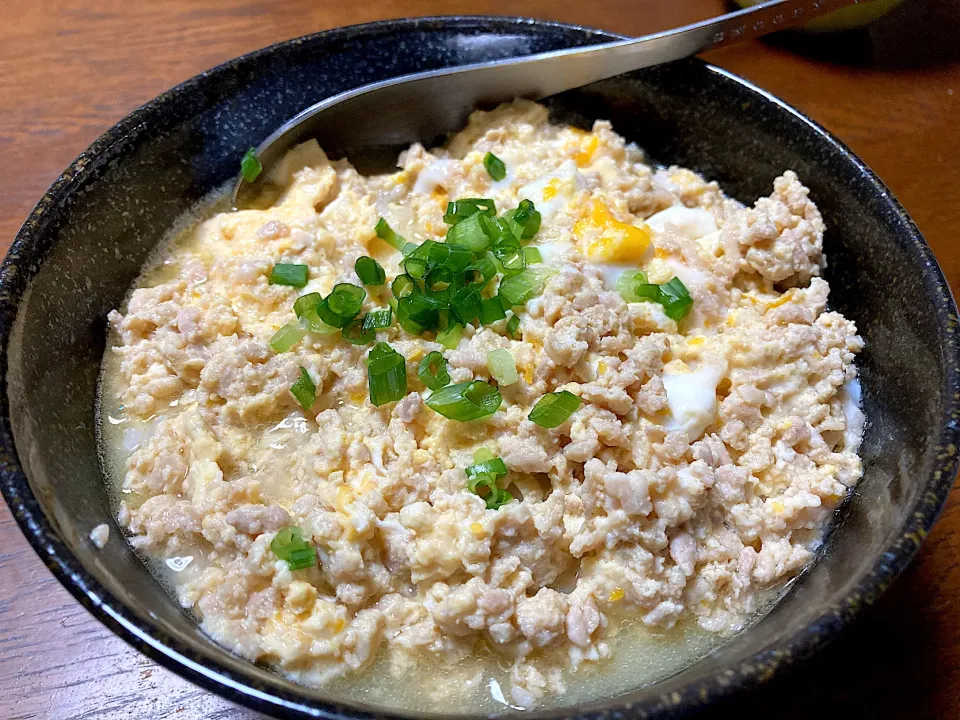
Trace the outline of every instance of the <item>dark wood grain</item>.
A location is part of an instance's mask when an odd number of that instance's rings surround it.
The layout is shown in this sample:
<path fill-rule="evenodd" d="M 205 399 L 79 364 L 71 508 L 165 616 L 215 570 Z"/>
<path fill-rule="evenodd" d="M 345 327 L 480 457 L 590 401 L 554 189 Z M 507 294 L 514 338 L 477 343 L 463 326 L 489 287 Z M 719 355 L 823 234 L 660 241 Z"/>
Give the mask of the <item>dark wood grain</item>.
<path fill-rule="evenodd" d="M 340 25 L 407 15 L 503 12 L 507 4 L 490 0 L 372 0 L 362 3 L 333 0 L 171 0 L 156 3 L 124 0 L 0 0 L 0 249 L 5 249 L 37 199 L 63 168 L 100 133 L 137 106 L 180 81 L 229 58 L 279 40 Z M 880 174 L 911 213 L 932 246 L 954 288 L 960 287 L 960 132 L 960 70 L 957 53 L 960 18 L 956 0 L 914 0 L 897 15 L 864 32 L 798 54 L 783 43 L 756 43 L 715 53 L 708 58 L 771 91 L 831 129 Z M 714 714 L 748 717 L 959 718 L 960 710 L 960 495 L 955 489 L 943 516 L 910 569 L 890 592 L 827 650 L 795 672 Z M 198 689 L 152 663 L 118 640 L 69 597 L 33 554 L 4 506 L 0 517 L 0 718 L 228 718 L 236 720 L 259 717 Z M 526 0 L 509 4 L 509 12 L 603 27 L 626 34 L 638 34 L 706 17 L 724 8 L 722 0 L 596 0 L 584 3 Z"/>

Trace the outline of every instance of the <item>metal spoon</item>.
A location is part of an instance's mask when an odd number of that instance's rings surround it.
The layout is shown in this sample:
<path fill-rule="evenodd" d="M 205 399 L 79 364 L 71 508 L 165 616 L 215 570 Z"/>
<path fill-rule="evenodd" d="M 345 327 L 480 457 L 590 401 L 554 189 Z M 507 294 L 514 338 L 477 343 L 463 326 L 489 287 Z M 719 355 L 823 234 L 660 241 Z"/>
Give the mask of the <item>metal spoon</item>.
<path fill-rule="evenodd" d="M 427 144 L 445 134 L 463 128 L 472 110 L 522 97 L 536 100 L 634 70 L 672 61 L 802 23 L 827 12 L 865 0 L 769 0 L 749 8 L 671 30 L 627 40 L 411 74 L 349 90 L 308 107 L 279 128 L 256 148 L 256 155 L 264 167 L 261 178 L 294 146 L 315 137 L 327 153 L 335 157 L 347 156 L 363 172 L 385 171 L 394 167 L 398 151 L 418 140 Z M 233 205 L 238 208 L 251 205 L 263 180 L 249 184 L 240 176 L 233 190 Z"/>

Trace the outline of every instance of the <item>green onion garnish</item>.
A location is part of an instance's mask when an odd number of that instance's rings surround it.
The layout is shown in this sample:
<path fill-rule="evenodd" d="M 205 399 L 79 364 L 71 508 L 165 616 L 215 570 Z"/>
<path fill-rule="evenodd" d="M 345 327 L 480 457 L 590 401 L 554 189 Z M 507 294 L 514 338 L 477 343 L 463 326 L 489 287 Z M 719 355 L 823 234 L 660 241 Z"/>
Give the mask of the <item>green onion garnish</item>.
<path fill-rule="evenodd" d="M 355 271 L 363 284 L 369 286 L 379 286 L 384 284 L 386 277 L 384 269 L 374 258 L 367 256 L 360 256 L 355 263 Z"/>
<path fill-rule="evenodd" d="M 318 293 L 309 293 L 298 298 L 294 304 L 294 311 L 303 326 L 312 332 L 327 335 L 337 332 L 338 328 L 329 325 L 321 320 L 318 313 L 318 306 L 323 300 L 322 296 Z"/>
<path fill-rule="evenodd" d="M 565 390 L 548 394 L 541 397 L 529 414 L 527 418 L 536 424 L 546 428 L 554 428 L 566 421 L 581 404 L 581 398 Z"/>
<path fill-rule="evenodd" d="M 484 326 L 506 318 L 506 314 L 498 297 L 491 298 L 482 298 L 480 301 L 480 311 L 479 313 L 480 321 Z"/>
<path fill-rule="evenodd" d="M 674 277 L 666 283 L 660 286 L 657 301 L 662 305 L 667 316 L 676 321 L 681 320 L 691 309 L 693 301 L 686 287 L 678 277 Z"/>
<path fill-rule="evenodd" d="M 481 308 L 481 301 L 479 292 L 475 286 L 466 286 L 458 291 L 453 300 L 452 307 L 454 313 L 461 324 L 465 325 L 473 322 L 478 318 Z"/>
<path fill-rule="evenodd" d="M 344 327 L 355 317 L 359 314 L 363 302 L 366 297 L 366 291 L 355 285 L 347 283 L 336 284 L 330 294 L 317 305 L 317 312 L 322 321 L 329 325 L 340 328 Z"/>
<path fill-rule="evenodd" d="M 374 330 L 365 328 L 365 322 L 366 318 L 355 318 L 342 329 L 341 334 L 345 340 L 354 345 L 367 345 L 375 339 L 375 334 Z"/>
<path fill-rule="evenodd" d="M 496 510 L 513 499 L 512 495 L 508 492 L 499 488 L 496 484 L 495 479 L 490 474 L 482 473 L 469 479 L 467 486 L 470 491 L 478 495 L 485 500 L 487 509 Z M 485 489 L 487 494 L 480 492 Z"/>
<path fill-rule="evenodd" d="M 408 242 L 394 231 L 382 216 L 378 222 L 375 228 L 376 235 L 400 252 L 408 252 L 408 248 L 416 248 L 414 244 Z"/>
<path fill-rule="evenodd" d="M 679 278 L 675 277 L 666 283 L 660 285 L 649 283 L 646 274 L 642 271 L 628 271 L 619 276 L 616 283 L 616 288 L 626 302 L 653 301 L 662 305 L 667 316 L 676 321 L 682 320 L 692 307 L 693 301 L 687 289 Z"/>
<path fill-rule="evenodd" d="M 298 322 L 292 321 L 282 327 L 274 334 L 269 342 L 270 347 L 276 352 L 281 353 L 288 351 L 305 336 L 306 331 Z"/>
<path fill-rule="evenodd" d="M 367 314 L 364 318 L 362 327 L 364 331 L 378 330 L 388 328 L 392 323 L 392 311 L 390 307 L 373 311 Z"/>
<path fill-rule="evenodd" d="M 425 386 L 431 390 L 438 390 L 450 383 L 450 378 L 446 360 L 440 352 L 434 351 L 427 354 L 421 361 L 418 370 L 418 377 Z"/>
<path fill-rule="evenodd" d="M 391 285 L 392 293 L 398 300 L 411 294 L 419 290 L 413 278 L 408 275 L 403 274 L 396 277 Z"/>
<path fill-rule="evenodd" d="M 380 342 L 368 353 L 368 385 L 370 400 L 373 405 L 378 406 L 401 399 L 407 393 L 407 382 L 405 361 L 403 356 L 386 343 Z"/>
<path fill-rule="evenodd" d="M 300 570 L 316 565 L 316 548 L 309 542 L 304 540 L 300 528 L 293 526 L 282 529 L 278 532 L 270 544 L 271 549 L 276 556 L 287 563 L 290 570 Z"/>
<path fill-rule="evenodd" d="M 487 365 L 491 375 L 498 383 L 501 386 L 508 386 L 516 383 L 519 379 L 514 359 L 511 353 L 505 349 L 497 349 L 490 351 L 487 357 Z"/>
<path fill-rule="evenodd" d="M 543 291 L 546 281 L 556 272 L 549 268 L 527 268 L 522 272 L 502 280 L 499 286 L 498 293 L 503 302 L 505 308 L 523 304 Z"/>
<path fill-rule="evenodd" d="M 448 349 L 455 349 L 460 341 L 464 327 L 458 323 L 454 322 L 450 322 L 447 327 L 437 332 L 436 341 Z"/>
<path fill-rule="evenodd" d="M 243 156 L 241 162 L 241 174 L 244 180 L 251 183 L 255 181 L 261 173 L 263 168 L 262 164 L 256 156 L 254 147 L 250 147 Z"/>
<path fill-rule="evenodd" d="M 302 287 L 306 285 L 308 281 L 309 270 L 308 265 L 275 263 L 269 279 L 270 284 L 275 284 L 296 287 Z"/>
<path fill-rule="evenodd" d="M 520 324 L 520 318 L 514 313 L 507 322 L 506 327 L 506 333 L 509 338 L 514 339 L 519 339 L 518 331 Z"/>
<path fill-rule="evenodd" d="M 500 261 L 504 274 L 508 276 L 516 275 L 522 272 L 526 266 L 526 256 L 525 249 L 520 246 L 518 241 L 512 239 L 503 242 L 493 247 L 493 254 Z"/>
<path fill-rule="evenodd" d="M 533 202 L 525 199 L 521 201 L 517 209 L 511 210 L 504 214 L 504 217 L 508 218 L 522 228 L 521 239 L 527 240 L 532 239 L 539 229 L 541 224 L 541 216 L 540 212 L 536 210 Z"/>
<path fill-rule="evenodd" d="M 483 287 L 497 274 L 497 267 L 493 260 L 483 256 L 465 268 L 465 282 Z"/>
<path fill-rule="evenodd" d="M 479 213 L 481 213 L 492 216 L 496 214 L 496 208 L 495 203 L 492 199 L 478 198 L 466 198 L 448 203 L 443 220 L 446 224 L 454 225 L 467 218 Z"/>
<path fill-rule="evenodd" d="M 481 219 L 489 217 L 482 213 L 477 213 L 463 220 L 450 228 L 447 233 L 447 242 L 456 244 L 466 248 L 476 254 L 491 246 L 491 238 L 485 233 L 481 224 Z"/>
<path fill-rule="evenodd" d="M 527 264 L 539 263 L 543 261 L 542 255 L 539 249 L 533 246 L 528 246 L 523 248 L 523 253 Z"/>
<path fill-rule="evenodd" d="M 490 452 L 490 457 L 478 459 L 479 450 L 475 455 L 473 464 L 465 468 L 465 473 L 469 479 L 481 474 L 488 474 L 496 478 L 507 476 L 508 470 L 503 460 L 494 456 Z"/>
<path fill-rule="evenodd" d="M 505 164 L 491 152 L 487 152 L 483 160 L 484 166 L 491 177 L 496 181 L 501 181 L 505 178 L 507 173 Z"/>
<path fill-rule="evenodd" d="M 299 369 L 300 373 L 299 377 L 290 388 L 290 392 L 295 398 L 304 410 L 308 411 L 313 405 L 316 399 L 316 387 L 310 376 L 305 368 L 301 366 Z"/>
<path fill-rule="evenodd" d="M 446 303 L 429 295 L 417 292 L 398 299 L 397 316 L 399 324 L 408 332 L 412 334 L 419 334 L 426 330 L 433 330 L 439 327 L 440 317 L 440 310 L 445 309 Z M 407 329 L 411 327 L 419 326 L 419 331 Z"/>
<path fill-rule="evenodd" d="M 482 381 L 474 381 L 453 385 L 449 385 L 431 394 L 426 400 L 426 404 L 432 409 L 447 418 L 460 421 L 470 421 L 491 415 L 498 409 L 502 401 L 502 397 L 499 391 L 491 385 Z"/>

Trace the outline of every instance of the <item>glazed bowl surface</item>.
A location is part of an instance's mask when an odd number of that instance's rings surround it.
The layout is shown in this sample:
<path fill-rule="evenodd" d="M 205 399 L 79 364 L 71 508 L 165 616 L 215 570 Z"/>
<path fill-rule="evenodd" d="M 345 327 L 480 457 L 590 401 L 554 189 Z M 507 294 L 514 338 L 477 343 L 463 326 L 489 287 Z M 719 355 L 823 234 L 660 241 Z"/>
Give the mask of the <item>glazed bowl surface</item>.
<path fill-rule="evenodd" d="M 5 497 L 29 542 L 67 589 L 113 631 L 156 660 L 204 687 L 258 710 L 290 717 L 401 716 L 387 708 L 374 708 L 294 684 L 217 646 L 177 605 L 129 548 L 114 522 L 98 459 L 94 417 L 97 379 L 106 336 L 106 314 L 120 303 L 152 249 L 180 215 L 235 174 L 241 154 L 302 108 L 352 87 L 410 72 L 610 40 L 613 35 L 578 27 L 510 18 L 462 17 L 389 21 L 319 33 L 251 53 L 189 80 L 134 112 L 94 143 L 50 188 L 22 228 L 0 271 L 0 357 L 3 387 L 0 396 L 0 483 Z M 769 193 L 774 178 L 787 168 L 797 171 L 824 215 L 832 307 L 855 321 L 867 344 L 859 359 L 867 424 L 862 452 L 866 476 L 839 514 L 816 562 L 767 616 L 705 659 L 653 686 L 585 705 L 531 712 L 532 717 L 667 717 L 687 715 L 736 689 L 749 688 L 816 651 L 903 570 L 936 518 L 955 477 L 959 395 L 956 306 L 935 258 L 906 213 L 874 174 L 830 134 L 777 99 L 720 69 L 692 59 L 606 81 L 554 98 L 549 104 L 555 120 L 587 126 L 595 119 L 610 119 L 618 132 L 642 146 L 656 163 L 685 165 L 718 182 L 726 193 L 746 203 Z M 87 538 L 91 529 L 104 521 L 113 528 L 107 547 L 98 552 Z"/>

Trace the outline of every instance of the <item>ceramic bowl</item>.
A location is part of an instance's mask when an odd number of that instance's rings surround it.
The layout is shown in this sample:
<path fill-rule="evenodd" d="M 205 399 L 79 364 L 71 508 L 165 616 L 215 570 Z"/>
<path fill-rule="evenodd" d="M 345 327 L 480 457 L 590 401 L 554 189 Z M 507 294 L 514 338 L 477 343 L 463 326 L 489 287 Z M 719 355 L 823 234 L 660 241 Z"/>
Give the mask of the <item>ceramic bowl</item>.
<path fill-rule="evenodd" d="M 188 679 L 244 705 L 289 717 L 352 717 L 399 714 L 298 686 L 217 646 L 173 601 L 128 547 L 114 521 L 101 475 L 94 432 L 94 405 L 108 312 L 118 306 L 151 250 L 180 214 L 237 172 L 240 155 L 303 107 L 348 88 L 413 71 L 605 41 L 613 36 L 585 28 L 510 18 L 465 17 L 390 21 L 323 32 L 251 53 L 189 80 L 131 114 L 89 147 L 50 188 L 24 224 L 0 269 L 0 403 L 0 479 L 4 495 L 27 539 L 64 586 L 103 623 L 144 653 Z M 747 202 L 769 193 L 773 179 L 787 167 L 798 171 L 824 215 L 832 307 L 855 321 L 867 343 L 859 361 L 868 421 L 862 450 L 866 475 L 829 534 L 817 561 L 764 619 L 700 662 L 660 682 L 602 701 L 533 713 L 539 717 L 673 716 L 689 713 L 737 689 L 749 688 L 819 649 L 903 570 L 932 524 L 952 483 L 956 469 L 958 373 L 956 306 L 931 251 L 902 207 L 869 169 L 826 131 L 776 98 L 723 70 L 692 59 L 610 80 L 557 98 L 550 104 L 557 119 L 587 125 L 595 118 L 609 118 L 618 132 L 643 146 L 657 163 L 684 165 L 716 180 L 732 196 Z M 112 524 L 111 540 L 98 552 L 86 537 L 102 521 Z"/>

